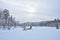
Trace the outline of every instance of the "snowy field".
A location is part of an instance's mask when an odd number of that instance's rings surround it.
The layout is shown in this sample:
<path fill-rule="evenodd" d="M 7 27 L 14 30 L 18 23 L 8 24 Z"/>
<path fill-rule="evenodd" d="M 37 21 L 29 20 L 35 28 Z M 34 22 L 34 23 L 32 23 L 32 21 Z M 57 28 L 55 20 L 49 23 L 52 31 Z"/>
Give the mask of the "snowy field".
<path fill-rule="evenodd" d="M 54 28 L 48 27 L 33 27 L 31 30 L 23 31 L 23 28 L 17 27 L 17 28 L 9 30 L 4 30 L 0 29 L 0 40 L 60 40 L 60 29 L 57 29 L 53 27 Z"/>

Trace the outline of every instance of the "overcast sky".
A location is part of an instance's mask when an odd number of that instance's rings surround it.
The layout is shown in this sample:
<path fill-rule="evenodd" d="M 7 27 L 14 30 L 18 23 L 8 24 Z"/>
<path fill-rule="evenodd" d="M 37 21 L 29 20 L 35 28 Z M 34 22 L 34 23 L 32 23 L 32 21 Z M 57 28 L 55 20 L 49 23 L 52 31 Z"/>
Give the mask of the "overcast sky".
<path fill-rule="evenodd" d="M 21 22 L 35 22 L 39 21 L 52 20 L 56 18 L 60 18 L 60 0 L 0 0 L 0 9 L 8 9 L 10 13 L 10 15 L 11 15 L 16 18 L 16 20 L 20 21 Z M 0 40 L 60 40 L 60 28 L 58 31 L 56 28 L 44 27 L 34 27 L 30 30 L 26 31 L 24 31 L 19 27 L 20 28 L 15 28 L 15 30 L 6 30 L 0 29 Z"/>
<path fill-rule="evenodd" d="M 0 0 L 0 8 L 7 9 L 8 9 L 11 15 L 14 15 L 12 16 L 16 18 L 16 20 L 19 20 L 21 22 L 25 22 L 29 21 L 29 22 L 33 21 L 34 22 L 44 20 L 51 20 L 52 19 L 53 20 L 55 18 L 59 18 L 60 16 L 60 5 L 58 4 L 60 4 L 59 0 Z"/>

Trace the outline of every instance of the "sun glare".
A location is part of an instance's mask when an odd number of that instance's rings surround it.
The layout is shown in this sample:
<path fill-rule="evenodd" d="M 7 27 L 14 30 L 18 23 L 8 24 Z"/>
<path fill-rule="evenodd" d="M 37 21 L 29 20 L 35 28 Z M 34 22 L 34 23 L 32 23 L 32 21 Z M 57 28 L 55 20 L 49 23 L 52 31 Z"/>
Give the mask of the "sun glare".
<path fill-rule="evenodd" d="M 36 14 L 31 13 L 30 14 L 26 14 L 28 15 L 26 16 L 30 18 L 31 16 L 31 18 L 36 16 L 34 15 Z"/>
<path fill-rule="evenodd" d="M 32 12 L 33 13 L 37 11 L 34 9 L 28 9 L 27 12 Z"/>

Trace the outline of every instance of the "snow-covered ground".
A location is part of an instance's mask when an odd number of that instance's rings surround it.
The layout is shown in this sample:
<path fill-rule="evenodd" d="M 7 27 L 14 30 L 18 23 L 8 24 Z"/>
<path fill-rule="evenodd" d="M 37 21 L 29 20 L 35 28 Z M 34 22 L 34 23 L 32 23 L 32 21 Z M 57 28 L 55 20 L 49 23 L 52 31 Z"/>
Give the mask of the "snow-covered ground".
<path fill-rule="evenodd" d="M 60 29 L 57 29 L 53 27 L 33 27 L 31 30 L 23 31 L 23 28 L 17 27 L 17 28 L 9 30 L 4 30 L 0 29 L 0 40 L 60 40 Z"/>

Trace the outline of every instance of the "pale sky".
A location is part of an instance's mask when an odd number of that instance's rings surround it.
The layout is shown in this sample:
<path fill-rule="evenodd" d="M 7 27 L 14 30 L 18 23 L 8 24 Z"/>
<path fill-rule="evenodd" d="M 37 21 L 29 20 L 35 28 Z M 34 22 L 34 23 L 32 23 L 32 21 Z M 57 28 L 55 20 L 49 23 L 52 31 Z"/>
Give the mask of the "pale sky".
<path fill-rule="evenodd" d="M 14 18 L 15 16 L 15 19 L 21 22 L 35 22 L 39 21 L 37 22 L 48 20 L 53 20 L 55 18 L 60 18 L 60 0 L 0 0 L 0 9 L 8 9 L 10 13 L 10 16 L 11 14 Z M 0 29 L 0 40 L 60 40 L 60 29 L 57 30 L 56 28 L 52 27 L 44 27 L 46 26 L 42 27 L 40 26 L 38 27 L 34 27 L 30 30 L 26 31 L 23 31 L 22 28 L 18 27 L 20 28 L 15 28 L 14 30 L 12 29 L 13 30 L 8 30 Z"/>
<path fill-rule="evenodd" d="M 26 21 L 31 22 L 43 21 L 48 20 L 52 20 L 56 18 L 60 18 L 60 8 L 59 3 L 60 5 L 59 0 L 0 0 L 0 8 L 7 9 L 8 9 L 11 15 L 13 15 L 13 17 L 17 18 L 15 19 L 21 22 L 28 22 Z"/>

